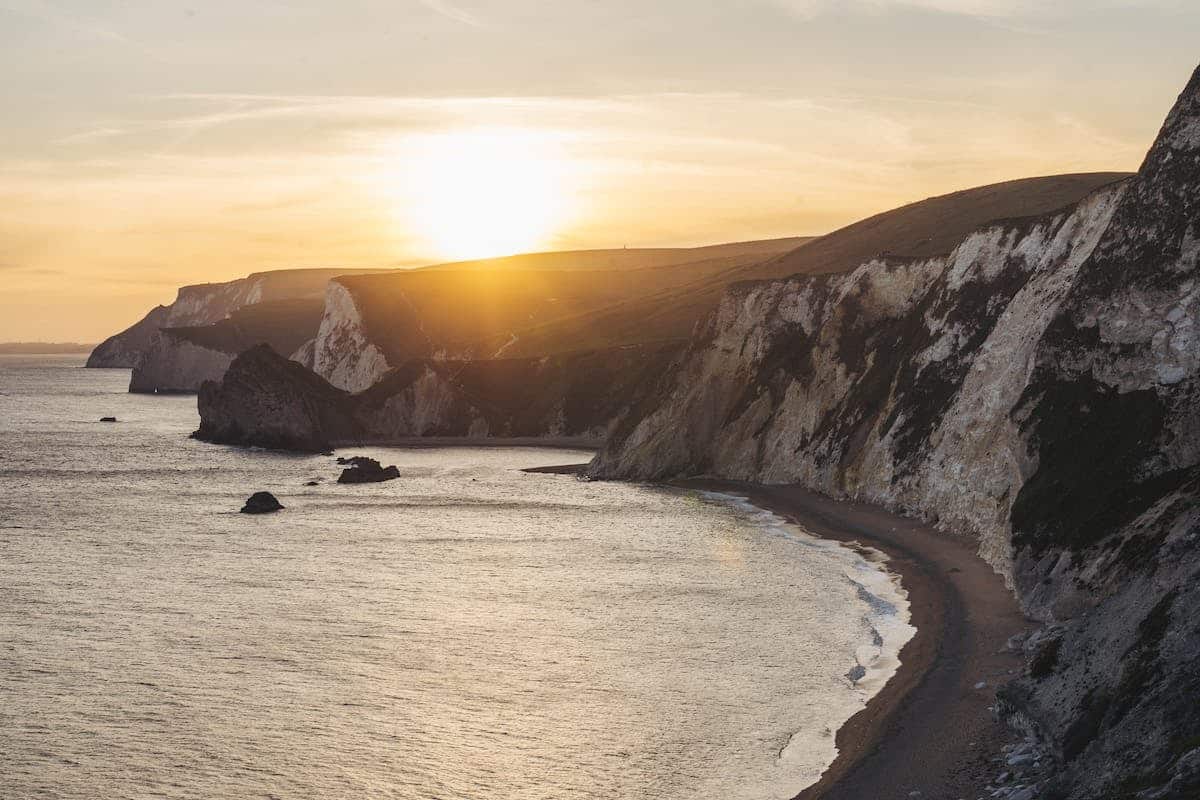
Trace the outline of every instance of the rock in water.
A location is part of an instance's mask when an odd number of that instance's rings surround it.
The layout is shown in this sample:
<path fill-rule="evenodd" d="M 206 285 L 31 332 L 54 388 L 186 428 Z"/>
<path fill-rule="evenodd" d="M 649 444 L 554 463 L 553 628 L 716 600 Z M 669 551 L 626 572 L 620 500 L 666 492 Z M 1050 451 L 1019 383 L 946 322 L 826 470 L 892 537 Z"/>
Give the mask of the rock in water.
<path fill-rule="evenodd" d="M 361 466 L 369 468 L 373 465 L 377 468 L 379 467 L 379 462 L 371 458 L 360 456 L 355 456 L 351 457 L 338 457 L 336 461 L 338 465 L 353 467 L 357 467 Z"/>
<path fill-rule="evenodd" d="M 113 423 L 117 422 L 117 418 L 113 416 L 105 416 L 100 418 L 100 422 L 105 423 Z"/>
<path fill-rule="evenodd" d="M 202 424 L 193 436 L 202 440 L 226 444 L 251 444 L 268 448 L 322 452 L 329 449 L 333 440 L 357 438 L 358 431 L 346 411 L 350 395 L 329 385 L 326 381 L 300 365 L 277 354 L 268 345 L 260 345 L 244 352 L 235 360 L 220 382 L 204 382 L 197 398 Z"/>
<path fill-rule="evenodd" d="M 241 509 L 241 513 L 252 514 L 261 514 L 274 512 L 284 508 L 274 495 L 269 492 L 263 491 L 255 493 L 249 498 Z"/>
<path fill-rule="evenodd" d="M 383 468 L 377 460 L 365 457 L 355 457 L 348 459 L 339 459 L 338 463 L 351 465 L 342 472 L 338 479 L 339 484 L 380 482 L 395 479 L 400 477 L 398 468 L 394 465 Z"/>

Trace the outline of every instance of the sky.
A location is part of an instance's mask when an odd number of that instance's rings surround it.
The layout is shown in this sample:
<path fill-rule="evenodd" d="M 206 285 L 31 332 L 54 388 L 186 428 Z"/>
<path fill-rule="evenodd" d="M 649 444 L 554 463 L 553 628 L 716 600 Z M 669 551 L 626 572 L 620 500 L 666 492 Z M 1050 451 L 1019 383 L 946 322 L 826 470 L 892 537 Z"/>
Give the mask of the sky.
<path fill-rule="evenodd" d="M 709 0 L 355 0 L 287 2 L 280 0 L 0 0 L 0 340 L 97 341 L 133 322 L 184 284 L 226 280 L 260 270 L 299 267 L 395 267 L 529 250 L 688 245 L 821 233 L 907 202 L 972 186 L 1033 175 L 1135 169 L 1197 61 L 1200 3 L 1190 0 Z"/>

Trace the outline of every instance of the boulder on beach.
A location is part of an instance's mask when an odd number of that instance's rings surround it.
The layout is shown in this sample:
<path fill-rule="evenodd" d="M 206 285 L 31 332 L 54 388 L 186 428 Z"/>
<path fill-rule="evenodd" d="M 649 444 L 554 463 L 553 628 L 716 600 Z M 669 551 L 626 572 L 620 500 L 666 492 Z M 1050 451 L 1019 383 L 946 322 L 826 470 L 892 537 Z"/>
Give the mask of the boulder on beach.
<path fill-rule="evenodd" d="M 342 465 L 349 465 L 347 469 L 343 470 L 338 479 L 339 484 L 380 482 L 400 478 L 399 469 L 394 465 L 384 468 L 377 460 L 360 456 L 348 458 L 339 458 L 338 463 Z"/>
<path fill-rule="evenodd" d="M 100 418 L 100 422 L 105 423 L 113 423 L 117 422 L 117 418 L 113 416 L 105 416 Z"/>
<path fill-rule="evenodd" d="M 260 491 L 253 494 L 245 503 L 239 513 L 254 514 L 259 514 L 275 512 L 284 508 L 274 495 L 269 492 L 264 491 Z"/>

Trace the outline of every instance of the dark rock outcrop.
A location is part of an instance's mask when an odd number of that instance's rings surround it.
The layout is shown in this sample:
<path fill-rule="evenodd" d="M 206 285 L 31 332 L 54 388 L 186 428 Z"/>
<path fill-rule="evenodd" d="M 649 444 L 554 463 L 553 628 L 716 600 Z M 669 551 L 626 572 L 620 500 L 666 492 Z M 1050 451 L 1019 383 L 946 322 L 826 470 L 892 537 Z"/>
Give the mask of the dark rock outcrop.
<path fill-rule="evenodd" d="M 735 285 L 655 392 L 620 423 L 589 469 L 593 477 L 660 478 L 702 474 L 771 482 L 798 482 L 831 495 L 877 502 L 978 539 L 981 555 L 1007 577 L 1028 614 L 1053 626 L 1053 635 L 1031 636 L 1028 673 L 1001 691 L 1004 713 L 1038 742 L 1047 777 L 1037 796 L 1086 800 L 1100 797 L 1151 800 L 1200 795 L 1200 668 L 1200 365 L 1200 69 L 1183 93 L 1136 177 L 1104 188 L 1056 214 L 993 223 L 969 235 L 948 258 L 879 258 L 850 273 Z"/>
<path fill-rule="evenodd" d="M 334 387 L 304 367 L 281 356 L 264 344 L 245 352 L 234 361 L 220 382 L 209 381 L 202 385 L 198 397 L 201 426 L 192 436 L 201 440 L 229 444 L 252 445 L 275 449 L 321 452 L 329 449 L 333 442 L 356 440 L 361 432 L 353 421 L 351 395 Z"/>
<path fill-rule="evenodd" d="M 341 473 L 337 482 L 341 484 L 349 484 L 382 482 L 399 478 L 400 474 L 398 468 L 393 465 L 383 468 L 378 460 L 365 457 L 355 457 L 348 459 L 338 459 L 338 463 L 349 465 Z"/>
<path fill-rule="evenodd" d="M 271 492 L 259 491 L 250 496 L 240 510 L 240 513 L 251 514 L 259 514 L 270 513 L 284 509 L 284 507 Z"/>
<path fill-rule="evenodd" d="M 390 372 L 370 389 L 355 395 L 342 391 L 304 367 L 261 345 L 244 353 L 234 361 L 221 381 L 203 384 L 197 401 L 202 423 L 195 437 L 212 442 L 322 452 L 336 445 L 393 442 L 413 437 L 527 438 L 544 437 L 603 440 L 612 421 L 637 403 L 656 377 L 664 371 L 677 351 L 669 347 L 626 348 L 535 359 L 480 361 L 416 360 Z"/>

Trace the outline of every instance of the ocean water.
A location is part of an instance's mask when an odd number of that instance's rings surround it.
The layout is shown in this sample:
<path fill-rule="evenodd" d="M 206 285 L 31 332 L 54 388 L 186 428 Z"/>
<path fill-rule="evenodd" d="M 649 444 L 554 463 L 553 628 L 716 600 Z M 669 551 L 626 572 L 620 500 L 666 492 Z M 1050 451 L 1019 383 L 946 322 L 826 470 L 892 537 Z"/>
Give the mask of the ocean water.
<path fill-rule="evenodd" d="M 834 732 L 894 673 L 898 648 L 911 636 L 904 596 L 877 558 L 813 538 L 734 497 L 523 473 L 522 467 L 586 461 L 588 453 L 530 449 L 353 449 L 399 466 L 401 479 L 367 486 L 338 486 L 334 459 L 212 446 L 186 438 L 197 423 L 194 398 L 127 396 L 128 371 L 80 369 L 79 357 L 0 357 L 0 798 L 84 798 L 787 798 L 814 781 L 835 755 Z M 236 513 L 250 492 L 274 491 L 287 510 L 261 518 Z M 858 663 L 868 670 L 856 685 L 845 676 Z"/>

